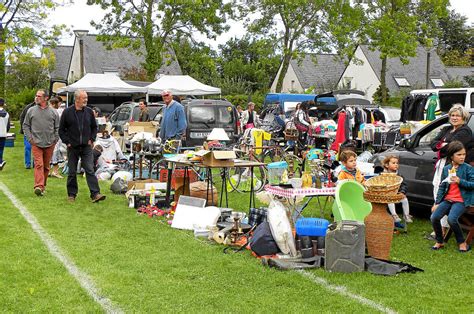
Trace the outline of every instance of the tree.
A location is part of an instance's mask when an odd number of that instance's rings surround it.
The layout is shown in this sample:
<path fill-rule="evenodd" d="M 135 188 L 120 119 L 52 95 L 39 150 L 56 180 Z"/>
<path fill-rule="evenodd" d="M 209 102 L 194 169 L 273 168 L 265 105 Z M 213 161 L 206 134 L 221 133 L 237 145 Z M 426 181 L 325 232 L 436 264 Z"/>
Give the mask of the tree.
<path fill-rule="evenodd" d="M 455 50 L 464 53 L 465 51 L 473 46 L 473 28 L 467 25 L 467 17 L 452 10 L 451 10 L 447 16 L 441 18 L 438 23 L 440 31 L 439 35 L 437 38 L 437 49 L 439 54 L 444 55 L 445 52 Z"/>
<path fill-rule="evenodd" d="M 47 28 L 44 21 L 47 17 L 47 13 L 60 4 L 65 4 L 69 1 L 43 0 L 6 0 L 0 3 L 0 96 L 5 95 L 5 69 L 6 61 L 10 58 L 15 58 L 15 56 L 32 50 L 42 43 L 51 44 L 61 33 L 65 29 L 64 25 L 55 26 Z"/>
<path fill-rule="evenodd" d="M 5 76 L 5 91 L 9 112 L 14 119 L 18 118 L 21 111 L 25 105 L 33 100 L 36 90 L 41 88 L 44 89 L 48 87 L 49 78 L 48 76 L 48 72 L 54 65 L 54 57 L 53 59 L 48 55 L 44 55 L 41 57 L 36 57 L 31 53 L 26 53 L 24 54 L 18 54 L 11 58 L 9 66 Z"/>
<path fill-rule="evenodd" d="M 350 31 L 354 32 L 358 29 L 359 21 L 357 14 L 353 14 L 357 7 L 352 7 L 349 1 L 343 0 L 335 0 L 331 1 L 319 0 L 308 1 L 304 0 L 261 0 L 250 2 L 241 0 L 239 6 L 241 14 L 246 15 L 250 14 L 259 15 L 254 21 L 247 20 L 250 32 L 256 36 L 268 37 L 272 36 L 277 44 L 282 58 L 277 82 L 276 91 L 281 92 L 284 77 L 287 72 L 291 58 L 302 58 L 307 51 L 329 51 L 333 42 L 337 40 L 339 44 L 336 48 L 346 47 L 350 43 L 348 39 Z M 340 21 L 345 20 L 338 27 L 333 21 Z M 338 49 L 338 52 L 348 51 L 348 49 Z M 351 16 L 351 19 L 342 19 L 347 15 Z M 332 31 L 336 34 L 333 38 Z"/>
<path fill-rule="evenodd" d="M 267 91 L 271 83 L 272 78 L 276 75 L 280 61 L 280 57 L 276 52 L 276 43 L 272 38 L 258 39 L 252 38 L 247 35 L 241 39 L 233 38 L 228 41 L 223 45 L 219 45 L 220 52 L 219 59 L 219 70 L 222 78 L 236 82 L 240 81 L 244 83 L 245 87 L 244 93 L 249 94 L 258 91 Z"/>
<path fill-rule="evenodd" d="M 145 61 L 143 65 L 147 72 L 149 80 L 153 80 L 157 72 L 162 65 L 164 57 L 168 54 L 170 43 L 181 34 L 191 35 L 194 31 L 201 32 L 209 38 L 213 38 L 228 28 L 225 24 L 227 15 L 231 13 L 231 3 L 226 3 L 222 0 L 202 0 L 198 1 L 186 0 L 179 1 L 168 0 L 87 0 L 88 5 L 100 5 L 102 9 L 107 10 L 105 17 L 100 23 L 90 22 L 100 33 L 99 40 L 105 41 L 109 47 L 117 47 L 128 48 L 140 54 L 140 48 L 144 46 Z"/>
<path fill-rule="evenodd" d="M 217 57 L 217 52 L 215 51 L 209 46 L 201 42 L 195 42 L 186 37 L 178 38 L 171 44 L 175 52 L 183 74 L 189 75 L 194 78 L 206 84 L 213 85 L 215 86 L 219 77 L 216 61 Z"/>
<path fill-rule="evenodd" d="M 387 70 L 387 59 L 397 57 L 400 59 L 403 64 L 408 63 L 408 58 L 416 56 L 416 48 L 421 43 L 428 45 L 432 44 L 433 32 L 434 29 L 430 23 L 435 22 L 445 14 L 445 9 L 449 0 L 420 0 L 416 1 L 404 0 L 375 0 L 366 2 L 366 18 L 364 24 L 364 30 L 370 49 L 379 51 L 382 64 L 381 71 L 381 84 L 380 88 L 382 96 L 381 99 L 383 105 L 387 104 L 386 72 Z M 430 10 L 425 15 L 421 16 L 417 14 L 421 8 Z"/>

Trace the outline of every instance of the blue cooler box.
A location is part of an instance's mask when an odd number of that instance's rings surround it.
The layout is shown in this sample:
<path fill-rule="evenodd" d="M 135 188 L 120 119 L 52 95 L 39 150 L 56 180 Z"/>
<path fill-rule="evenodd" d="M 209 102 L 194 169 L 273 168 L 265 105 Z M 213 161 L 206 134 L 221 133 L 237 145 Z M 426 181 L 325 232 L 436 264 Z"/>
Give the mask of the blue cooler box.
<path fill-rule="evenodd" d="M 301 218 L 296 221 L 295 227 L 296 229 L 296 234 L 300 236 L 319 236 L 317 237 L 325 236 L 328 228 L 329 222 L 328 220 L 319 218 Z"/>

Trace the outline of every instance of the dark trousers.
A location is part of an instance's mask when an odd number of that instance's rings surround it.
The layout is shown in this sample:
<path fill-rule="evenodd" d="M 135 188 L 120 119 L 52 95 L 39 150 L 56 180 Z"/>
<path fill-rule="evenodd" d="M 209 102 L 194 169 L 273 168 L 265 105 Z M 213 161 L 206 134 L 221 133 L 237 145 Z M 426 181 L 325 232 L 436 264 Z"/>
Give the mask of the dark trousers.
<path fill-rule="evenodd" d="M 87 184 L 89 188 L 90 192 L 90 197 L 93 198 L 96 194 L 100 193 L 100 190 L 97 177 L 95 175 L 93 167 L 93 154 L 91 146 L 87 146 L 77 147 L 68 147 L 67 153 L 68 157 L 68 169 L 67 188 L 68 196 L 76 196 L 78 192 L 77 176 L 77 168 L 79 159 L 81 159 L 81 165 L 85 172 Z"/>
<path fill-rule="evenodd" d="M 4 150 L 6 139 L 5 137 L 0 137 L 0 163 L 3 162 L 3 156 Z"/>

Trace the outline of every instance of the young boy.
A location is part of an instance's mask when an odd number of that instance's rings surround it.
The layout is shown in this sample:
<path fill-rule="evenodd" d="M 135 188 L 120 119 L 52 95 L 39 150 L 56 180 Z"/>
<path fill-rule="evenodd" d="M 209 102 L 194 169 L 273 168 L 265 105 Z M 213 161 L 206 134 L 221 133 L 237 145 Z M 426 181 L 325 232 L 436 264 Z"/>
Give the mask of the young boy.
<path fill-rule="evenodd" d="M 339 160 L 342 164 L 342 168 L 338 176 L 338 180 L 354 180 L 362 184 L 365 180 L 364 176 L 361 173 L 356 167 L 356 162 L 357 154 L 350 150 L 343 150 L 339 156 Z"/>
<path fill-rule="evenodd" d="M 4 169 L 3 168 L 6 163 L 7 162 L 3 160 L 3 154 L 6 140 L 7 134 L 10 128 L 10 122 L 9 115 L 5 109 L 4 110 L 5 103 L 4 99 L 0 97 L 0 171 Z"/>

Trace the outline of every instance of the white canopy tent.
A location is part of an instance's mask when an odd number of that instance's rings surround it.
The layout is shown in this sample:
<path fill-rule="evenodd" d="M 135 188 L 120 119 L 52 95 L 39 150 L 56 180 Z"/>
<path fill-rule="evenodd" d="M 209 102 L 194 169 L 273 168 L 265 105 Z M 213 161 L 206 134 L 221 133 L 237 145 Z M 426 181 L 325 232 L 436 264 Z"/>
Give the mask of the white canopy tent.
<path fill-rule="evenodd" d="M 162 91 L 167 90 L 171 91 L 175 95 L 202 95 L 221 94 L 221 89 L 204 84 L 187 75 L 161 75 L 158 80 L 151 84 L 145 87 L 148 95 L 159 95 Z"/>
<path fill-rule="evenodd" d="M 69 93 L 78 90 L 84 90 L 89 93 L 100 93 L 123 94 L 146 93 L 146 88 L 134 86 L 127 83 L 121 80 L 117 75 L 113 74 L 104 74 L 88 73 L 78 81 L 70 85 L 64 87 L 58 90 L 59 93 L 65 92 Z"/>

